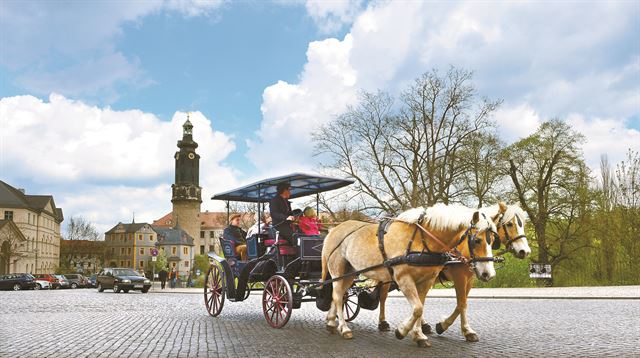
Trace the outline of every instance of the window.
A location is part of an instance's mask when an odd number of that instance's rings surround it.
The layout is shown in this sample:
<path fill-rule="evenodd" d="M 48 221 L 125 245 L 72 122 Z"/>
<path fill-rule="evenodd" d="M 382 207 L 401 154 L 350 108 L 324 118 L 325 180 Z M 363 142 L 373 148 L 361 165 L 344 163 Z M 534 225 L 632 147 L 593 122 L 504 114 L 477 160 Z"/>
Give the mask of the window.
<path fill-rule="evenodd" d="M 134 234 L 130 233 L 129 236 L 129 240 L 133 241 L 134 239 Z"/>
<path fill-rule="evenodd" d="M 209 237 L 211 238 L 215 238 L 214 231 L 209 231 Z"/>
<path fill-rule="evenodd" d="M 114 255 L 115 255 L 115 248 L 112 247 L 111 250 L 111 254 Z"/>
<path fill-rule="evenodd" d="M 184 247 L 183 249 L 183 253 L 184 255 L 188 255 L 188 247 Z"/>
<path fill-rule="evenodd" d="M 201 255 L 205 253 L 205 247 L 206 246 L 202 245 L 200 247 L 200 253 Z"/>
<path fill-rule="evenodd" d="M 176 246 L 172 246 L 172 255 L 176 255 L 177 253 L 177 248 Z"/>
<path fill-rule="evenodd" d="M 138 235 L 138 239 L 139 241 L 143 240 L 143 235 Z"/>
<path fill-rule="evenodd" d="M 200 231 L 200 238 L 205 238 L 205 231 Z"/>
<path fill-rule="evenodd" d="M 189 261 L 184 261 L 184 265 L 185 267 L 189 267 Z"/>
<path fill-rule="evenodd" d="M 4 214 L 4 220 L 13 220 L 13 211 L 5 211 Z"/>
<path fill-rule="evenodd" d="M 176 262 L 172 262 L 172 267 L 175 268 L 176 266 Z"/>
<path fill-rule="evenodd" d="M 151 241 L 154 241 L 154 237 L 152 233 L 149 237 L 150 242 Z"/>
<path fill-rule="evenodd" d="M 130 267 L 131 266 L 131 262 L 129 261 L 127 261 L 127 265 L 125 266 Z"/>
<path fill-rule="evenodd" d="M 139 250 L 139 254 L 142 255 L 144 255 L 144 248 L 140 248 Z"/>
<path fill-rule="evenodd" d="M 125 255 L 126 251 L 125 248 L 121 248 L 121 253 L 119 254 L 124 255 Z"/>
<path fill-rule="evenodd" d="M 120 266 L 123 267 L 125 266 L 125 262 L 121 260 L 120 262 Z"/>
<path fill-rule="evenodd" d="M 152 255 L 152 252 L 153 248 L 149 248 L 149 255 Z"/>
<path fill-rule="evenodd" d="M 139 261 L 139 267 L 142 268 L 144 267 L 144 261 Z"/>

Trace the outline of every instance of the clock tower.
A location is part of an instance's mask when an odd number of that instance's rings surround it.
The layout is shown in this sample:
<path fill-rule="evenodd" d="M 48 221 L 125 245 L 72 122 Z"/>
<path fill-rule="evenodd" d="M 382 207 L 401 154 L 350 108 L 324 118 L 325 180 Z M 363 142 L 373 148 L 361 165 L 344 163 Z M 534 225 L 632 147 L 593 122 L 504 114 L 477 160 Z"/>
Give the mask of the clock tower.
<path fill-rule="evenodd" d="M 193 127 L 187 114 L 187 120 L 183 126 L 183 135 L 182 139 L 178 141 L 177 145 L 179 149 L 174 155 L 175 163 L 175 181 L 172 187 L 173 221 L 195 239 L 196 243 L 195 247 L 199 247 L 200 235 L 200 221 L 199 217 L 201 202 L 201 188 L 199 185 L 199 161 L 200 157 L 195 151 L 198 145 L 192 138 L 192 131 Z"/>

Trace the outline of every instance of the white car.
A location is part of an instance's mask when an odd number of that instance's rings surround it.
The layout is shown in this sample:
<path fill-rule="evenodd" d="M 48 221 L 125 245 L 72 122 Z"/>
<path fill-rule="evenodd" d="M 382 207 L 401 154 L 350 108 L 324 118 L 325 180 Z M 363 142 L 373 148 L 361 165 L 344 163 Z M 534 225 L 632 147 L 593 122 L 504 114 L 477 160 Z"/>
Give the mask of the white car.
<path fill-rule="evenodd" d="M 52 286 L 50 282 L 46 280 L 41 280 L 37 279 L 33 281 L 35 281 L 36 285 L 34 288 L 35 290 L 46 289 L 51 289 Z"/>

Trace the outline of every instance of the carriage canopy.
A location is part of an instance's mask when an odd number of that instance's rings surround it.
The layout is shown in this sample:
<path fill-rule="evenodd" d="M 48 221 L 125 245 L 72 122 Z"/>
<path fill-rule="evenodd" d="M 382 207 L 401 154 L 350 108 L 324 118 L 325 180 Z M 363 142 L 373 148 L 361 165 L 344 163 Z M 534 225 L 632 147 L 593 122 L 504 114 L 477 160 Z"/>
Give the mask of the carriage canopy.
<path fill-rule="evenodd" d="M 329 177 L 300 173 L 295 173 L 287 175 L 263 180 L 229 191 L 214 195 L 211 199 L 216 200 L 261 203 L 269 202 L 276 194 L 276 186 L 280 183 L 288 182 L 291 186 L 291 198 L 297 198 L 315 194 L 344 187 L 354 183 L 354 180 L 333 178 Z"/>

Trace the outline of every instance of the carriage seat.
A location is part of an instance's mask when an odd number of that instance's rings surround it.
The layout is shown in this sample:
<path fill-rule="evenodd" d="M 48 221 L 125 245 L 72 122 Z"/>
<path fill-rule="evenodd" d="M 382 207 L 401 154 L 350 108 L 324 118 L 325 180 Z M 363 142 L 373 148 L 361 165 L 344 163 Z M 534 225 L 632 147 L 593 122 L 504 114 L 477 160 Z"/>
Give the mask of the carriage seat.
<path fill-rule="evenodd" d="M 228 258 L 232 257 L 240 259 L 241 258 L 237 256 L 235 252 L 235 242 L 232 240 L 225 239 L 222 235 L 219 239 L 220 240 L 220 244 L 223 250 L 223 253 L 226 258 Z"/>

